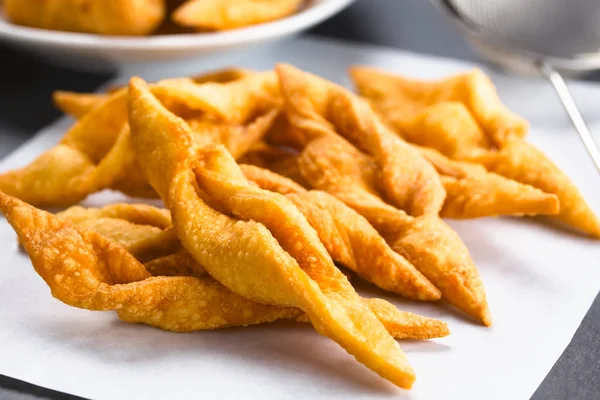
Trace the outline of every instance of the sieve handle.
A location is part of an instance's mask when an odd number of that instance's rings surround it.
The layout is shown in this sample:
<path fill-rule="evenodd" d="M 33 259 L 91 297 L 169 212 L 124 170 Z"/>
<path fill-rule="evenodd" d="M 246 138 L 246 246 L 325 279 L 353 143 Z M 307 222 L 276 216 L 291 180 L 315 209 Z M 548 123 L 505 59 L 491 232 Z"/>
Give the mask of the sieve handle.
<path fill-rule="evenodd" d="M 573 124 L 588 152 L 592 160 L 600 172 L 600 151 L 593 137 L 570 92 L 566 83 L 561 74 L 556 71 L 553 67 L 546 63 L 541 63 L 541 70 L 550 81 L 570 118 Z"/>

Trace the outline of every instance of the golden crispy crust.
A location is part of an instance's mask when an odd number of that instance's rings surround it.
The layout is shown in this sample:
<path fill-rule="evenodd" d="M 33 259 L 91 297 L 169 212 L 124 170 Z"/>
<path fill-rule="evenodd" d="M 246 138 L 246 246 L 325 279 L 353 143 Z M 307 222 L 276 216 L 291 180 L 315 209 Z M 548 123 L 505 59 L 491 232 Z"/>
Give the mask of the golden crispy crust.
<path fill-rule="evenodd" d="M 93 310 L 116 310 L 120 318 L 129 322 L 139 322 L 174 331 L 187 331 L 259 324 L 282 318 L 305 321 L 307 317 L 300 310 L 267 306 L 252 302 L 234 294 L 207 276 L 205 272 L 185 251 L 151 261 L 145 265 L 153 277 L 121 247 L 109 240 L 85 229 L 79 228 L 62 219 L 27 205 L 18 200 L 0 193 L 0 208 L 17 232 L 30 256 L 36 270 L 47 283 L 55 297 L 72 306 Z M 385 301 L 377 299 L 365 299 L 365 304 L 377 314 L 386 328 L 397 338 L 423 339 L 446 336 L 449 332 L 444 322 L 401 311 Z M 86 217 L 102 219 L 101 215 L 106 215 L 106 209 L 86 209 Z M 119 209 L 130 215 L 139 211 L 142 205 L 119 205 Z M 81 210 L 73 210 L 72 215 L 82 216 Z M 146 206 L 146 211 L 152 212 L 152 207 Z"/>
<path fill-rule="evenodd" d="M 488 216 L 513 215 L 538 215 L 542 214 L 553 215 L 558 213 L 560 208 L 558 196 L 544 192 L 532 186 L 523 184 L 494 173 L 488 172 L 483 166 L 473 163 L 450 160 L 435 150 L 430 148 L 420 147 L 419 149 L 426 159 L 436 168 L 442 179 L 447 195 L 440 216 L 451 218 L 476 218 Z"/>
<path fill-rule="evenodd" d="M 301 71 L 291 66 L 281 64 L 276 66 L 284 98 L 286 114 L 291 125 L 303 134 L 305 144 L 318 137 L 339 134 L 362 151 L 372 156 L 377 168 L 379 185 L 391 203 L 414 216 L 439 212 L 444 202 L 445 192 L 439 177 L 434 168 L 414 149 L 384 126 L 367 104 L 345 89 L 323 79 Z"/>
<path fill-rule="evenodd" d="M 514 136 L 525 137 L 528 127 L 527 122 L 522 118 L 514 114 L 501 102 L 491 81 L 483 72 L 477 69 L 437 81 L 426 81 L 406 78 L 374 68 L 364 67 L 351 67 L 350 74 L 360 95 L 366 97 L 386 118 L 397 129 L 402 129 L 404 123 L 416 117 L 422 109 L 435 104 L 445 102 L 459 102 L 465 105 L 486 134 L 488 140 L 497 145 L 501 145 L 506 139 Z"/>
<path fill-rule="evenodd" d="M 457 234 L 436 215 L 427 215 L 415 218 L 383 201 L 375 186 L 372 174 L 364 174 L 370 161 L 369 157 L 355 149 L 349 144 L 336 140 L 332 142 L 327 137 L 310 142 L 298 159 L 300 170 L 304 177 L 314 188 L 322 190 L 334 195 L 367 219 L 380 233 L 392 248 L 411 263 L 441 291 L 443 297 L 459 309 L 480 320 L 486 325 L 491 325 L 491 320 L 481 280 L 467 249 Z"/>
<path fill-rule="evenodd" d="M 318 234 L 321 241 L 334 260 L 352 270 L 365 279 L 386 290 L 411 298 L 423 300 L 437 300 L 440 296 L 439 291 L 406 260 L 393 251 L 365 218 L 328 193 L 319 191 L 307 191 L 289 179 L 270 171 L 258 167 L 240 166 L 246 177 L 264 189 L 284 194 L 295 204 Z"/>
<path fill-rule="evenodd" d="M 217 280 L 236 293 L 259 302 L 280 306 L 295 306 L 304 310 L 317 330 L 335 340 L 365 365 L 397 385 L 408 388 L 414 382 L 414 375 L 403 353 L 371 311 L 364 305 L 345 277 L 335 266 L 314 230 L 294 205 L 282 195 L 260 189 L 248 182 L 235 162 L 222 146 L 209 146 L 201 148 L 194 144 L 189 129 L 184 122 L 164 109 L 140 79 L 132 79 L 130 86 L 130 121 L 141 165 L 151 154 L 154 160 L 165 164 L 161 171 L 146 169 L 146 174 L 171 211 L 175 227 L 184 247 Z"/>
<path fill-rule="evenodd" d="M 304 0 L 281 0 L 275 1 L 253 0 L 189 0 L 179 7 L 172 15 L 173 21 L 179 25 L 204 30 L 225 30 L 239 28 L 271 21 L 283 18 L 296 12 Z"/>
<path fill-rule="evenodd" d="M 474 204 L 462 200 L 443 211 L 443 215 L 475 217 L 494 213 L 507 214 L 554 214 L 553 200 L 534 191 L 531 186 L 558 198 L 561 207 L 555 218 L 565 224 L 594 237 L 600 237 L 600 222 L 579 191 L 566 175 L 543 153 L 523 139 L 527 130 L 525 121 L 511 113 L 500 101 L 490 80 L 479 70 L 435 82 L 427 82 L 408 79 L 374 69 L 361 67 L 351 69 L 351 75 L 360 93 L 372 103 L 399 135 L 416 144 L 433 148 L 453 159 L 479 163 L 493 173 L 487 183 L 477 182 L 482 188 L 473 188 L 474 181 L 461 183 L 445 178 L 445 188 L 453 194 L 463 190 L 473 190 L 482 193 L 486 186 L 497 189 L 503 184 L 503 192 L 494 199 L 488 199 L 481 204 L 490 210 L 461 210 L 463 204 Z"/>
<path fill-rule="evenodd" d="M 97 233 L 121 245 L 137 259 L 143 262 L 174 253 L 180 249 L 180 244 L 172 227 L 170 216 L 167 210 L 160 210 L 152 206 L 141 204 L 114 204 L 97 209 L 74 206 L 57 214 L 58 218 L 64 219 Z"/>
<path fill-rule="evenodd" d="M 486 154 L 476 159 L 488 169 L 498 174 L 538 188 L 547 193 L 554 193 L 558 196 L 560 203 L 560 212 L 554 218 L 569 226 L 596 238 L 600 238 L 600 220 L 589 207 L 580 192 L 567 175 L 563 172 L 544 154 L 532 145 L 525 141 L 516 139 L 509 142 L 499 151 Z"/>
<path fill-rule="evenodd" d="M 273 321 L 280 318 L 296 318 L 301 315 L 301 310 L 266 306 L 248 300 L 233 293 L 209 277 L 200 278 L 177 276 L 167 276 L 151 277 L 145 268 L 123 248 L 99 235 L 27 205 L 16 199 L 0 193 L 0 208 L 19 235 L 19 239 L 29 254 L 36 272 L 46 281 L 54 297 L 72 306 L 92 310 L 116 310 L 120 318 L 129 322 L 141 322 L 172 331 L 185 331 L 222 328 L 229 326 L 242 326 Z"/>
<path fill-rule="evenodd" d="M 78 119 L 99 106 L 107 100 L 110 96 L 104 93 L 80 93 L 65 91 L 55 91 L 52 95 L 53 105 L 64 113 Z"/>
<path fill-rule="evenodd" d="M 165 13 L 165 0 L 89 0 L 84 2 L 73 0 L 5 0 L 3 4 L 4 13 L 11 22 L 22 25 L 45 29 L 91 33 L 110 35 L 145 35 L 153 31 L 163 20 Z"/>
<path fill-rule="evenodd" d="M 120 191 L 132 197 L 156 197 L 156 193 L 148 183 L 138 166 L 130 140 L 126 101 L 127 88 L 114 92 L 81 117 L 62 139 L 59 145 L 47 151 L 26 167 L 0 174 L 0 190 L 37 206 L 60 206 L 71 205 L 82 200 L 90 194 L 108 188 Z M 257 73 L 227 84 L 198 84 L 188 79 L 174 79 L 161 81 L 152 85 L 152 90 L 166 106 L 178 113 L 189 116 L 188 121 L 196 133 L 198 141 L 224 143 L 236 157 L 240 157 L 265 135 L 279 114 L 277 107 L 279 99 L 276 76 L 272 73 Z"/>

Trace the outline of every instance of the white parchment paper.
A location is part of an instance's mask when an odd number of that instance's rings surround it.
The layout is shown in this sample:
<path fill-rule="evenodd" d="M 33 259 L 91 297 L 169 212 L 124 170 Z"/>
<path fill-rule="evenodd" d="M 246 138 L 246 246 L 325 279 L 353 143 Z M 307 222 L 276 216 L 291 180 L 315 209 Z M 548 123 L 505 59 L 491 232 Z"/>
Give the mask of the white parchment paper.
<path fill-rule="evenodd" d="M 466 243 L 483 277 L 494 322 L 493 328 L 485 329 L 447 308 L 386 297 L 402 308 L 448 321 L 453 335 L 447 338 L 427 342 L 407 341 L 401 343 L 418 375 L 414 390 L 408 392 L 395 388 L 358 363 L 333 342 L 313 332 L 309 326 L 288 323 L 218 331 L 183 334 L 164 332 L 150 327 L 121 323 L 114 314 L 73 309 L 52 298 L 44 282 L 35 274 L 26 255 L 18 250 L 14 233 L 4 219 L 0 217 L 0 373 L 49 388 L 95 399 L 137 398 L 306 399 L 364 398 L 433 399 L 525 399 L 533 393 L 574 334 L 600 287 L 600 242 L 569 234 L 532 221 L 506 218 L 451 222 Z M 385 49 L 303 39 L 295 39 L 255 50 L 207 59 L 201 62 L 149 70 L 142 68 L 125 71 L 118 80 L 124 81 L 133 73 L 152 80 L 234 64 L 265 70 L 281 60 L 347 85 L 346 69 L 350 64 L 369 64 L 418 77 L 439 77 L 473 67 L 468 64 Z M 504 102 L 531 122 L 530 140 L 540 147 L 573 178 L 595 210 L 600 213 L 600 178 L 586 155 L 548 83 L 538 80 L 525 80 L 493 75 Z M 57 141 L 71 122 L 65 119 L 47 128 L 2 163 L 0 171 L 25 164 Z M 599 87 L 591 84 L 573 84 L 573 91 L 593 131 L 600 132 Z M 88 205 L 123 200 L 116 194 L 104 193 L 89 198 Z M 369 295 L 385 296 L 382 292 L 364 287 Z"/>

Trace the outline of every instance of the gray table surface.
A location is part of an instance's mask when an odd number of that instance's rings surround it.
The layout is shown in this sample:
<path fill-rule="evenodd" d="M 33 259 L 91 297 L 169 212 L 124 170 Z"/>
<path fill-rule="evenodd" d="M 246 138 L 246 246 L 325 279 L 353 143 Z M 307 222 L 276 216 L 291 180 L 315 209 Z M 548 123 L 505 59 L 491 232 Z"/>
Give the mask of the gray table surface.
<path fill-rule="evenodd" d="M 361 0 L 347 10 L 312 30 L 310 34 L 321 35 L 396 47 L 420 52 L 470 60 L 478 60 L 477 56 L 464 41 L 455 28 L 425 0 Z M 4 157 L 39 130 L 60 115 L 49 103 L 51 92 L 57 89 L 83 91 L 93 90 L 110 78 L 111 74 L 93 74 L 67 70 L 47 64 L 33 56 L 0 45 L 0 141 L 0 158 Z M 571 342 L 533 396 L 533 400 L 552 399 L 600 399 L 600 295 L 595 301 Z M 0 375 L 0 400 L 61 399 L 78 399 L 78 397 L 53 391 Z M 597 74 L 589 79 L 598 79 Z M 518 364 L 514 372 L 518 374 Z"/>

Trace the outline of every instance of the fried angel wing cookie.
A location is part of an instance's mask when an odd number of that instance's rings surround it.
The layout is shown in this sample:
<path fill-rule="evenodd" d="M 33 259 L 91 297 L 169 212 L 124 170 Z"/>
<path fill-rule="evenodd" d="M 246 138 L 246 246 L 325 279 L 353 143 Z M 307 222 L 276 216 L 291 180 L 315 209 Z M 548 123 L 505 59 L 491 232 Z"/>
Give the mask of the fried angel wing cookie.
<path fill-rule="evenodd" d="M 4 13 L 11 22 L 22 25 L 45 29 L 91 33 L 110 35 L 143 35 L 151 33 L 162 21 L 165 15 L 165 0 L 90 0 L 85 2 L 70 0 L 48 0 L 44 1 L 32 0 L 5 0 L 3 4 Z"/>
<path fill-rule="evenodd" d="M 96 209 L 76 206 L 56 215 L 56 218 L 65 219 L 82 227 L 87 230 L 98 233 L 105 238 L 123 247 L 127 250 L 135 243 L 146 242 L 150 228 L 155 229 L 159 227 L 166 229 L 170 227 L 170 216 L 166 210 L 143 204 L 115 204 Z M 390 333 L 396 338 L 426 339 L 446 336 L 450 333 L 444 322 L 414 314 L 401 311 L 386 301 L 372 298 L 364 300 L 368 306 Z M 171 248 L 172 253 L 155 258 L 143 265 L 152 276 L 194 276 L 202 279 L 208 275 L 189 253 L 176 245 Z M 165 251 L 167 247 L 162 244 L 154 242 L 156 247 L 152 249 L 154 254 Z M 296 318 L 292 317 L 298 321 L 310 322 L 304 313 Z M 265 321 L 265 317 L 257 315 L 257 321 L 248 323 L 252 325 Z M 224 295 L 222 307 L 227 308 L 236 304 L 227 304 L 227 299 Z M 282 313 L 281 318 L 289 314 L 287 310 Z M 114 221 L 119 221 L 123 224 L 115 224 Z M 116 225 L 118 229 L 109 229 Z"/>
<path fill-rule="evenodd" d="M 0 174 L 0 190 L 37 206 L 60 206 L 71 205 L 82 200 L 90 194 L 105 189 L 114 189 L 134 197 L 156 197 L 155 191 L 149 186 L 137 165 L 131 145 L 127 120 L 126 93 L 125 89 L 113 93 L 109 98 L 78 120 L 57 146 L 49 150 L 24 168 Z M 189 122 L 201 138 L 226 145 L 236 157 L 240 156 L 265 134 L 277 116 L 277 81 L 274 73 L 262 73 L 240 79 L 241 85 L 236 82 L 224 84 L 197 84 L 187 79 L 166 80 L 151 86 L 154 93 L 173 109 L 190 116 Z M 247 87 L 249 94 L 242 97 L 243 87 Z"/>
<path fill-rule="evenodd" d="M 513 113 L 502 103 L 490 78 L 481 71 L 477 69 L 437 81 L 428 81 L 409 79 L 374 68 L 362 67 L 352 67 L 350 73 L 360 95 L 368 99 L 391 124 L 396 129 L 401 130 L 404 123 L 411 120 L 418 115 L 423 108 L 442 102 L 458 102 L 463 103 L 492 142 L 499 146 L 508 138 L 515 136 L 523 138 L 526 134 L 528 128 L 527 121 Z"/>
<path fill-rule="evenodd" d="M 333 260 L 350 269 L 366 280 L 386 290 L 410 298 L 424 300 L 436 300 L 440 298 L 439 290 L 435 287 L 405 259 L 391 249 L 384 240 L 365 218 L 328 193 L 317 191 L 307 191 L 292 181 L 278 174 L 257 167 L 242 165 L 242 170 L 247 179 L 258 184 L 261 188 L 286 195 L 298 208 L 316 231 Z"/>
<path fill-rule="evenodd" d="M 305 143 L 319 136 L 337 133 L 367 154 L 371 155 L 377 166 L 379 183 L 390 202 L 414 216 L 430 213 L 438 213 L 444 201 L 445 192 L 436 170 L 422 157 L 420 153 L 395 135 L 384 126 L 368 105 L 347 90 L 321 78 L 301 71 L 289 65 L 280 64 L 276 67 L 285 102 L 285 111 L 291 125 L 304 136 Z"/>
<path fill-rule="evenodd" d="M 558 213 L 560 207 L 557 196 L 542 191 L 534 187 L 517 182 L 497 174 L 488 172 L 483 166 L 473 163 L 450 160 L 434 149 L 422 147 L 419 149 L 423 155 L 436 169 L 440 175 L 447 194 L 440 216 L 450 218 L 478 218 L 488 216 L 515 215 L 553 215 Z"/>
<path fill-rule="evenodd" d="M 296 12 L 302 4 L 304 0 L 189 0 L 173 12 L 172 19 L 176 24 L 202 30 L 225 30 L 239 28 L 271 21 L 283 18 Z"/>
<path fill-rule="evenodd" d="M 114 185 L 120 185 L 120 189 L 132 195 L 143 195 L 153 191 L 137 171 L 132 151 L 128 151 L 129 135 L 124 92 L 112 95 L 110 99 L 78 121 L 66 134 L 57 146 L 45 152 L 30 164 L 20 169 L 0 174 L 0 190 L 35 205 L 44 206 L 57 206 L 68 205 L 79 202 L 89 194 Z"/>
<path fill-rule="evenodd" d="M 80 118 L 87 113 L 106 101 L 110 96 L 110 94 L 125 88 L 120 85 L 112 86 L 107 89 L 107 93 L 81 93 L 65 91 L 54 91 L 52 97 L 53 103 L 56 108 L 69 115 L 75 118 Z M 194 75 L 188 79 L 197 84 L 208 83 L 228 83 L 246 77 L 254 72 L 250 70 L 241 68 L 230 67 L 206 72 Z"/>
<path fill-rule="evenodd" d="M 547 156 L 534 146 L 524 140 L 514 139 L 506 143 L 502 148 L 495 152 L 490 152 L 472 161 L 479 162 L 491 171 L 506 177 L 535 187 L 547 193 L 553 193 L 558 196 L 560 204 L 560 211 L 554 218 L 566 225 L 596 238 L 600 238 L 600 221 L 588 205 L 579 190 L 566 174 L 559 169 Z"/>
<path fill-rule="evenodd" d="M 153 260 L 145 265 L 148 271 L 127 252 L 116 243 L 84 228 L 79 228 L 64 220 L 0 193 L 0 208 L 16 231 L 30 256 L 35 269 L 46 282 L 56 298 L 69 305 L 80 308 L 103 311 L 116 310 L 120 318 L 129 322 L 144 323 L 163 329 L 175 331 L 188 331 L 252 325 L 284 318 L 309 322 L 300 309 L 282 308 L 258 304 L 232 293 L 195 266 L 194 272 L 187 267 L 193 260 L 185 253 L 178 253 Z M 449 330 L 444 322 L 397 310 L 394 306 L 380 299 L 364 299 L 365 303 L 378 317 L 395 338 L 425 339 L 448 336 Z"/>
<path fill-rule="evenodd" d="M 462 311 L 480 320 L 486 325 L 492 325 L 482 281 L 466 247 L 455 232 L 436 214 L 427 215 L 415 218 L 383 201 L 374 184 L 374 179 L 365 173 L 372 162 L 369 157 L 341 139 L 334 137 L 323 137 L 309 143 L 298 158 L 298 166 L 303 177 L 316 189 L 325 191 L 335 196 L 362 215 L 378 230 L 392 248 L 410 262 L 441 291 L 443 298 Z"/>
<path fill-rule="evenodd" d="M 483 166 L 470 162 L 462 162 L 451 160 L 431 148 L 415 146 L 421 153 L 435 168 L 440 176 L 446 192 L 446 196 L 443 207 L 439 214 L 443 217 L 462 219 L 506 215 L 555 215 L 559 209 L 559 202 L 556 196 L 527 185 L 505 178 L 500 175 L 488 172 Z M 297 165 L 298 161 L 297 154 L 262 143 L 260 146 L 254 146 L 240 161 L 272 170 L 292 179 L 303 187 L 310 186 L 302 176 Z M 361 165 L 362 176 L 368 178 L 371 182 L 375 182 L 374 171 L 368 172 L 369 168 L 374 168 L 374 164 L 367 161 Z"/>
<path fill-rule="evenodd" d="M 298 309 L 274 307 L 253 302 L 235 294 L 209 277 L 199 278 L 188 276 L 164 276 L 152 277 L 140 262 L 123 248 L 98 234 L 76 226 L 69 222 L 32 207 L 16 199 L 0 193 L 0 208 L 19 235 L 19 239 L 29 254 L 36 272 L 46 281 L 54 297 L 71 306 L 98 311 L 116 310 L 120 318 L 129 322 L 138 322 L 173 331 L 187 331 L 249 325 L 272 321 L 282 318 L 297 319 L 302 313 Z"/>
<path fill-rule="evenodd" d="M 194 143 L 193 136 L 184 121 L 167 111 L 152 95 L 143 81 L 133 78 L 129 86 L 129 112 L 136 152 L 151 184 L 162 197 L 172 214 L 174 225 L 184 248 L 219 282 L 237 294 L 261 303 L 279 306 L 297 307 L 306 312 L 317 331 L 333 339 L 365 365 L 400 387 L 411 388 L 415 377 L 403 352 L 376 317 L 364 304 L 342 273 L 337 269 L 316 233 L 296 207 L 284 195 L 263 190 L 248 182 L 231 156 L 222 146 L 210 146 L 203 148 Z"/>
<path fill-rule="evenodd" d="M 503 106 L 498 98 L 492 83 L 482 72 L 477 71 L 436 82 L 410 80 L 369 68 L 352 68 L 351 74 L 360 93 L 367 98 L 405 140 L 421 145 L 434 148 L 452 159 L 480 163 L 488 170 L 504 177 L 558 196 L 560 207 L 558 214 L 553 217 L 565 224 L 594 237 L 600 237 L 600 222 L 574 184 L 546 155 L 523 139 L 526 132 L 526 124 Z"/>

